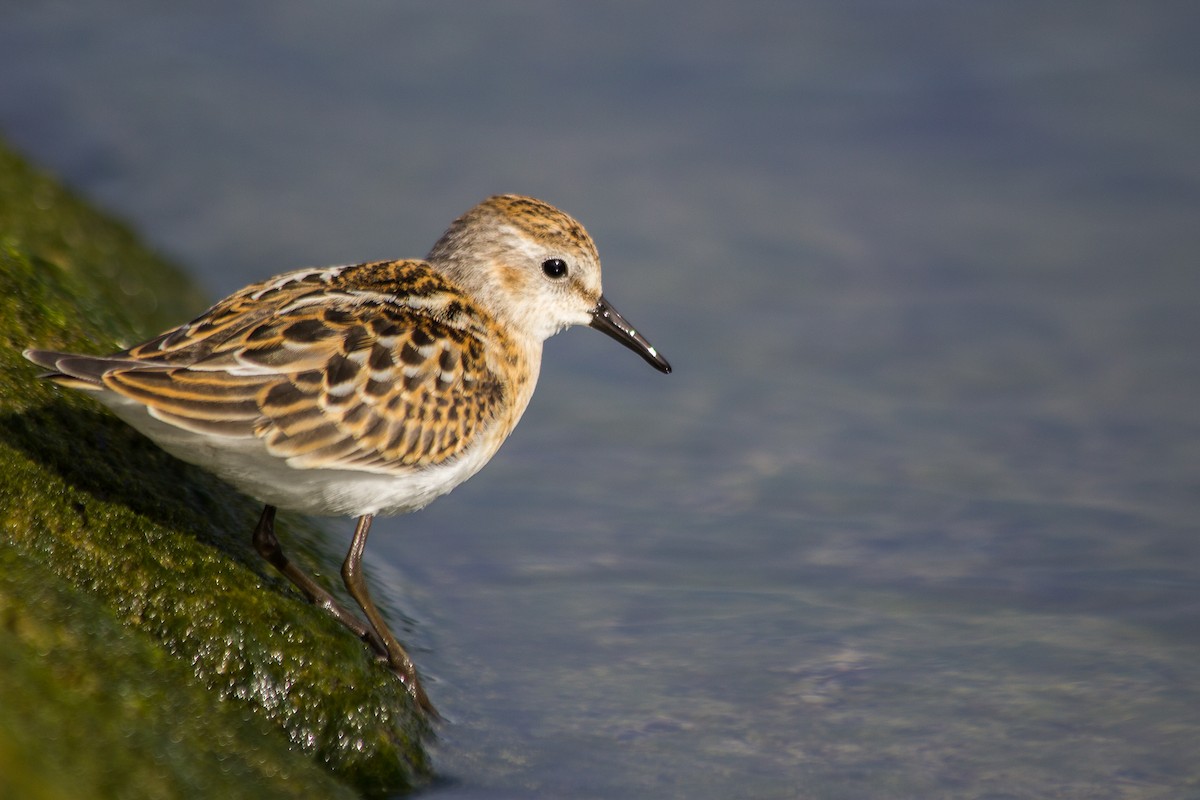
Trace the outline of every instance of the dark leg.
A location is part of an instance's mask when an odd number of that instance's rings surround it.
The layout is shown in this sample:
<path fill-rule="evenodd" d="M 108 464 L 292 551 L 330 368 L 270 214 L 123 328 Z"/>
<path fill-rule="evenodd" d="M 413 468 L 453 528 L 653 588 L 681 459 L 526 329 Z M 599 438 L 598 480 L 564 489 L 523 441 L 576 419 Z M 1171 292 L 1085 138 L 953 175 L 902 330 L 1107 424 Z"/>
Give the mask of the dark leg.
<path fill-rule="evenodd" d="M 391 668 L 406 685 L 419 707 L 434 719 L 441 718 L 428 698 L 422 686 L 414 664 L 404 649 L 393 635 L 370 597 L 362 571 L 361 562 L 373 516 L 368 514 L 359 518 L 351 545 L 342 569 L 342 575 L 346 588 L 361 608 L 380 639 L 385 643 L 387 659 Z"/>
<path fill-rule="evenodd" d="M 253 533 L 253 543 L 258 553 L 296 586 L 304 595 L 308 601 L 326 610 L 363 640 L 372 646 L 381 656 L 388 657 L 388 650 L 384 642 L 376 633 L 353 614 L 340 605 L 332 595 L 292 563 L 285 555 L 274 531 L 275 507 L 267 504 Z"/>

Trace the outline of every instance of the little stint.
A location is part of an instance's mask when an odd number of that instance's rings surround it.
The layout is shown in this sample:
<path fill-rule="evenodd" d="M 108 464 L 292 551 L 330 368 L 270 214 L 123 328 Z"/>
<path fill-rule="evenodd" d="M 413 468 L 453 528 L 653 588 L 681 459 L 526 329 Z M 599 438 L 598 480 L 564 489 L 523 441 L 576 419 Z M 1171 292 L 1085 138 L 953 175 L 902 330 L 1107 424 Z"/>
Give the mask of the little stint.
<path fill-rule="evenodd" d="M 421 710 L 437 717 L 411 660 L 388 627 L 368 593 L 360 563 L 373 517 L 418 510 L 478 472 L 511 433 L 531 398 L 539 371 L 543 340 L 569 326 L 586 324 L 611 336 L 666 374 L 669 363 L 622 318 L 602 294 L 600 262 L 592 239 L 576 219 L 530 196 L 505 195 L 489 198 L 456 220 L 423 260 L 385 261 L 289 272 L 241 289 L 189 322 L 114 355 L 92 356 L 29 348 L 24 354 L 58 384 L 92 393 L 122 419 L 176 457 L 204 468 L 266 505 L 252 535 L 255 549 L 314 603 L 326 609 L 374 649 L 406 685 Z M 366 617 L 364 623 L 285 556 L 273 527 L 277 507 L 315 515 L 356 516 L 357 524 L 342 570 L 345 586 Z"/>

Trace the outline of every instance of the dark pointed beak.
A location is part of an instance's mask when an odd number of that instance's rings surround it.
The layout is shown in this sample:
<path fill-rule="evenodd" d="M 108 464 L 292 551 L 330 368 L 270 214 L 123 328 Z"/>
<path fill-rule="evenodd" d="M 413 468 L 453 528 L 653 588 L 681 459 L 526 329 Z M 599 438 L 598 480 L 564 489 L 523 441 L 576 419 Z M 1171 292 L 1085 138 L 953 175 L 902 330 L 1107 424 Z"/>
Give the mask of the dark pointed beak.
<path fill-rule="evenodd" d="M 656 350 L 647 339 L 637 332 L 602 295 L 599 302 L 591 312 L 592 318 L 590 326 L 606 334 L 638 354 L 650 364 L 667 375 L 671 372 L 671 366 Z"/>

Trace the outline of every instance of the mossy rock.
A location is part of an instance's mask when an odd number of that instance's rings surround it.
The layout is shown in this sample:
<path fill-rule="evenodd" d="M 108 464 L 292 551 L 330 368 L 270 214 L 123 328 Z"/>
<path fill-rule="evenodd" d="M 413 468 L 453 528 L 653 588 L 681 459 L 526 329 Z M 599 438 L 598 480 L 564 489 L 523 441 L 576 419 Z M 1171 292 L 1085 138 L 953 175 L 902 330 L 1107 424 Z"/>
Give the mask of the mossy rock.
<path fill-rule="evenodd" d="M 86 352 L 112 352 L 199 312 L 205 301 L 183 276 L 147 250 L 127 228 L 93 210 L 0 144 L 0 797 L 327 797 L 378 796 L 405 791 L 429 779 L 429 766 L 421 743 L 431 733 L 401 683 L 351 633 L 302 598 L 251 550 L 249 535 L 259 510 L 255 503 L 203 472 L 173 459 L 83 396 L 37 379 L 38 369 L 19 355 L 29 345 Z M 279 526 L 292 555 L 316 573 L 336 573 L 338 557 L 303 520 L 284 518 Z"/>

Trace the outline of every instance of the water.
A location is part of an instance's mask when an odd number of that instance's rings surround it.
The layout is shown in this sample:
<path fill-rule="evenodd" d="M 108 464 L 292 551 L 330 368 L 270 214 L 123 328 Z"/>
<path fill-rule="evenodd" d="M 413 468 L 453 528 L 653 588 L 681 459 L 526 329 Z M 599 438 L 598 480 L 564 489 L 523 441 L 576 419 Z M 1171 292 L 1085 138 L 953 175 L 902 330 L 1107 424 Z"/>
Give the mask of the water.
<path fill-rule="evenodd" d="M 572 331 L 548 343 L 540 389 L 515 436 L 481 475 L 422 513 L 378 525 L 367 558 L 393 604 L 416 620 L 408 637 L 446 715 L 431 797 L 1200 798 L 1200 269 L 1200 54 L 1200 16 L 1189 3 L 852 2 L 335 6 L 309 2 L 172 4 L 14 4 L 0 12 L 0 130 L 74 185 L 124 214 L 217 295 L 288 267 L 422 254 L 454 215 L 497 190 L 535 193 L 580 217 L 596 237 L 606 264 L 606 293 L 676 366 L 666 379 L 592 331 Z"/>

